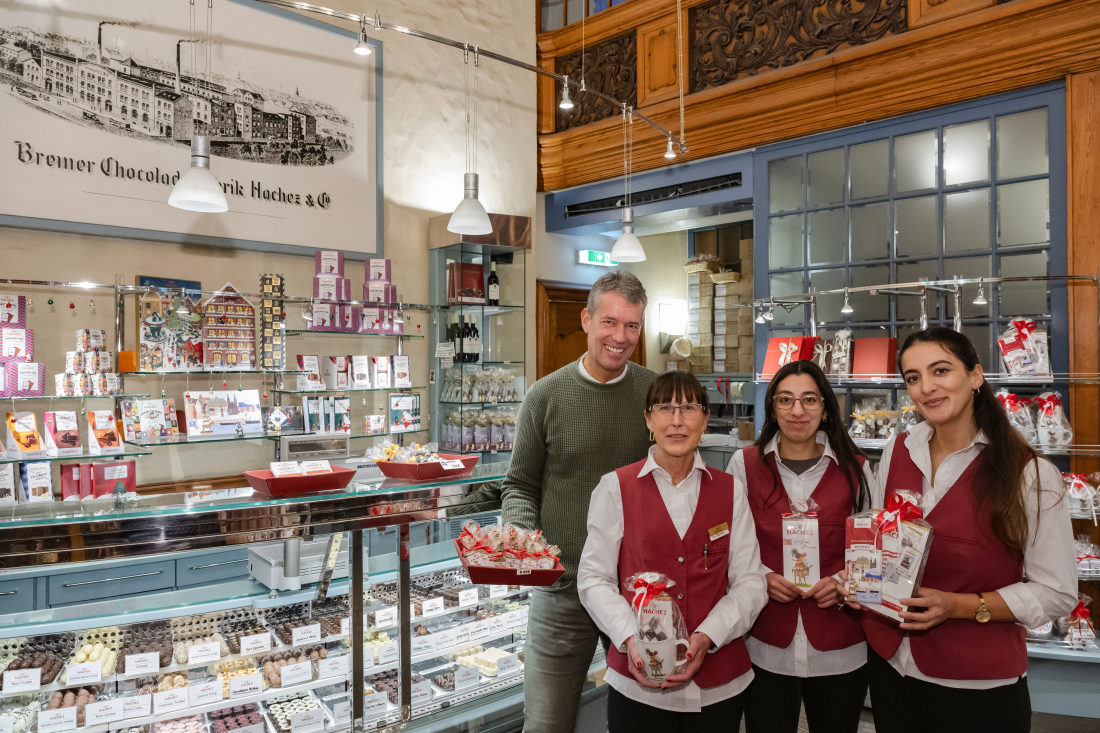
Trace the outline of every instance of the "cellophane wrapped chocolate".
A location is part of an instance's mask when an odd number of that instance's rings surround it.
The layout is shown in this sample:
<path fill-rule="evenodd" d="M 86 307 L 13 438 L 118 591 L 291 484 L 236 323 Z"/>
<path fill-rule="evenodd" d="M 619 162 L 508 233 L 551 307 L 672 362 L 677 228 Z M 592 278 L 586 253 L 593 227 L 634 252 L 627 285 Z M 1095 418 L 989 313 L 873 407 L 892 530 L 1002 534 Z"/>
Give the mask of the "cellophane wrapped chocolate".
<path fill-rule="evenodd" d="M 1072 649 L 1084 651 L 1100 651 L 1100 647 L 1096 642 L 1096 635 L 1088 607 L 1092 600 L 1089 596 L 1078 593 L 1079 601 L 1077 607 L 1067 616 L 1062 618 L 1054 625 L 1057 632 L 1061 626 L 1065 628 L 1065 640 Z"/>
<path fill-rule="evenodd" d="M 1069 473 L 1062 473 L 1065 490 L 1065 497 L 1071 512 L 1091 513 L 1095 519 L 1097 507 L 1097 494 L 1095 489 L 1083 474 Z"/>
<path fill-rule="evenodd" d="M 820 571 L 818 517 L 819 506 L 811 499 L 790 501 L 790 512 L 781 516 L 782 530 L 783 576 L 799 588 L 805 590 L 812 588 L 820 579 Z"/>
<path fill-rule="evenodd" d="M 900 434 L 907 431 L 911 427 L 925 420 L 911 399 L 908 395 L 899 395 L 897 402 L 899 414 L 897 422 L 894 429 L 896 434 Z"/>
<path fill-rule="evenodd" d="M 1009 421 L 1013 426 L 1030 445 L 1037 445 L 1037 435 L 1035 423 L 1030 409 L 1031 399 L 1021 398 L 1015 394 L 1002 389 L 996 393 L 998 398 L 1005 410 Z"/>
<path fill-rule="evenodd" d="M 509 568 L 517 570 L 553 570 L 556 566 L 556 560 L 560 555 L 560 548 L 547 543 L 540 530 L 528 530 L 508 523 L 503 525 L 497 524 L 482 527 L 472 520 L 467 520 L 460 535 L 461 550 L 469 565 L 484 567 Z"/>
<path fill-rule="evenodd" d="M 638 572 L 623 580 L 623 585 L 627 592 L 633 594 L 631 605 L 635 618 L 635 648 L 643 663 L 642 670 L 646 677 L 653 682 L 663 682 L 668 676 L 682 671 L 687 662 L 688 641 L 689 637 L 687 628 L 679 608 L 674 599 L 665 591 L 675 585 L 674 581 L 662 573 L 652 572 Z"/>
<path fill-rule="evenodd" d="M 1086 534 L 1076 536 L 1075 545 L 1078 577 L 1082 579 L 1100 579 L 1100 548 L 1092 542 Z"/>
<path fill-rule="evenodd" d="M 1071 445 L 1073 441 L 1073 430 L 1063 410 L 1058 392 L 1044 392 L 1032 401 L 1038 410 L 1037 429 L 1039 445 L 1045 447 L 1065 447 Z"/>

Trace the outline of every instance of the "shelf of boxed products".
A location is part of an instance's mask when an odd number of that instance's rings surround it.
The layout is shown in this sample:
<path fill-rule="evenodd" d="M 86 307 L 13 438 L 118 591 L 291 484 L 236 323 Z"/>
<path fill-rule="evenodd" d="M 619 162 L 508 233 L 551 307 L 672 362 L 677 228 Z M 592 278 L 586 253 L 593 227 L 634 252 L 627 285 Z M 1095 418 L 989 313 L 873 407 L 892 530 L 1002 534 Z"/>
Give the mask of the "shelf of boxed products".
<path fill-rule="evenodd" d="M 147 394 L 113 394 L 111 395 L 92 395 L 72 396 L 50 395 L 23 397 L 10 397 L 0 398 L 0 401 L 24 402 L 29 401 L 81 401 L 93 399 L 144 399 L 151 396 Z"/>
<path fill-rule="evenodd" d="M 486 315 L 498 314 L 516 311 L 524 311 L 525 305 L 509 305 L 505 304 L 491 305 L 480 303 L 456 303 L 437 307 L 441 311 L 453 310 L 458 311 L 478 311 Z"/>
<path fill-rule="evenodd" d="M 345 436 L 352 440 L 403 435 L 411 435 L 429 432 L 429 428 L 415 431 L 405 431 L 393 433 L 387 431 L 376 433 L 365 433 L 356 431 L 349 433 L 315 433 L 319 437 L 334 437 Z M 262 436 L 266 439 L 271 440 L 279 440 L 281 436 L 279 434 L 269 433 Z M 308 434 L 303 432 L 293 434 Z M 292 433 L 283 433 L 288 435 Z"/>
<path fill-rule="evenodd" d="M 416 386 L 412 387 L 401 387 L 369 389 L 342 389 L 320 390 L 298 390 L 276 389 L 270 391 L 280 394 L 303 395 L 330 395 L 360 393 L 370 393 L 374 392 L 397 393 L 429 389 L 424 386 Z"/>
<path fill-rule="evenodd" d="M 6 453 L 0 452 L 0 464 L 51 462 L 64 462 L 68 461 L 83 463 L 105 461 L 126 458 L 136 458 L 151 455 L 151 451 L 126 450 L 124 452 L 110 455 L 99 455 L 85 454 L 56 457 L 46 457 L 29 459 L 21 456 L 9 457 Z"/>
<path fill-rule="evenodd" d="M 310 434 L 304 430 L 284 430 L 279 433 L 245 433 L 241 435 L 232 434 L 220 435 L 215 434 L 190 436 L 183 434 L 161 437 L 142 438 L 124 441 L 125 443 L 146 448 L 165 446 L 191 445 L 229 442 L 247 440 L 276 439 L 280 437 Z"/>
<path fill-rule="evenodd" d="M 420 339 L 425 338 L 425 334 L 399 334 L 395 333 L 385 334 L 371 334 L 355 332 L 342 332 L 322 331 L 298 329 L 285 329 L 286 336 L 312 335 L 327 336 L 339 336 L 363 338 L 387 338 L 410 339 Z"/>
<path fill-rule="evenodd" d="M 462 401 L 440 400 L 440 404 L 451 405 L 460 405 L 481 407 L 485 406 L 504 405 L 517 405 L 522 403 L 522 400 L 506 401 Z"/>

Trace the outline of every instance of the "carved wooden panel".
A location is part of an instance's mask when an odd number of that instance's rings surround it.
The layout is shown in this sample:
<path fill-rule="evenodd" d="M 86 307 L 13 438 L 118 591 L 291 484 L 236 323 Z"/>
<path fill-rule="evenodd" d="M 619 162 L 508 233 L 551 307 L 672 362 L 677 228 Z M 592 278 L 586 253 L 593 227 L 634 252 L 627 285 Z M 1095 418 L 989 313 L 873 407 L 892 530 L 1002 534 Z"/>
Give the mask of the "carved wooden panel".
<path fill-rule="evenodd" d="M 908 0 L 908 28 L 914 28 L 980 9 L 996 5 L 999 0 Z"/>
<path fill-rule="evenodd" d="M 906 0 L 713 0 L 690 9 L 690 92 L 698 92 L 766 71 L 783 67 L 906 31 Z"/>
<path fill-rule="evenodd" d="M 597 90 L 631 106 L 637 106 L 637 33 L 632 30 L 626 33 L 591 46 L 584 50 L 584 75 L 586 87 Z M 556 130 L 560 132 L 618 115 L 621 111 L 592 95 L 584 94 L 572 86 L 570 92 L 575 107 L 568 112 L 556 107 L 561 98 L 562 84 L 555 81 Z M 556 73 L 569 76 L 571 80 L 580 81 L 582 68 L 581 51 L 556 58 Z"/>

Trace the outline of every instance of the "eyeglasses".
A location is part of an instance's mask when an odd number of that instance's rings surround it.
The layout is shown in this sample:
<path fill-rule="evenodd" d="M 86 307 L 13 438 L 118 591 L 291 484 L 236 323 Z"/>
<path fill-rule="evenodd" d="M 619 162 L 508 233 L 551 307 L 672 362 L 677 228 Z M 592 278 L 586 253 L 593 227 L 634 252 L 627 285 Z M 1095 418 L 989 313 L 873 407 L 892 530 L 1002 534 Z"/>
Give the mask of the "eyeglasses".
<path fill-rule="evenodd" d="M 778 395 L 772 399 L 777 410 L 787 411 L 791 410 L 796 402 L 801 402 L 803 409 L 808 412 L 814 412 L 822 409 L 823 405 L 823 399 L 816 395 L 805 395 L 800 398 L 796 398 L 789 395 Z"/>
<path fill-rule="evenodd" d="M 671 418 L 677 409 L 681 412 L 681 416 L 689 418 L 696 417 L 702 414 L 705 411 L 702 405 L 695 403 L 688 403 L 680 405 L 676 405 L 665 403 L 658 403 L 649 408 L 649 411 L 663 417 Z"/>

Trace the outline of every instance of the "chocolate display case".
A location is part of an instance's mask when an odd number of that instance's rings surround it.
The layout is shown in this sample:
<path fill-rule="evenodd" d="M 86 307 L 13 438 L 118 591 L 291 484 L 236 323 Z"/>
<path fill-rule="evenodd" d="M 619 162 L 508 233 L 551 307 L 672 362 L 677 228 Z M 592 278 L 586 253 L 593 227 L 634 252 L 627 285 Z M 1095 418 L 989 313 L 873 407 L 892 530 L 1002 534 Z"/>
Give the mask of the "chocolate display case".
<path fill-rule="evenodd" d="M 12 718 L 12 731 L 107 733 L 132 730 L 136 733 L 305 733 L 386 727 L 458 729 L 471 719 L 500 719 L 505 730 L 521 724 L 527 616 L 532 588 L 472 585 L 456 555 L 453 539 L 467 518 L 490 524 L 500 516 L 479 500 L 468 516 L 464 503 L 485 481 L 501 479 L 508 464 L 489 463 L 456 482 L 356 482 L 346 490 L 292 498 L 259 497 L 249 489 L 18 506 L 0 522 L 0 568 L 24 576 L 68 566 L 85 573 L 104 568 L 94 580 L 113 589 L 131 575 L 128 566 L 194 552 L 271 543 L 325 542 L 337 532 L 350 547 L 351 576 L 329 582 L 326 598 L 318 598 L 319 584 L 292 591 L 273 591 L 253 579 L 233 579 L 196 588 L 157 590 L 0 616 L 0 717 Z"/>

